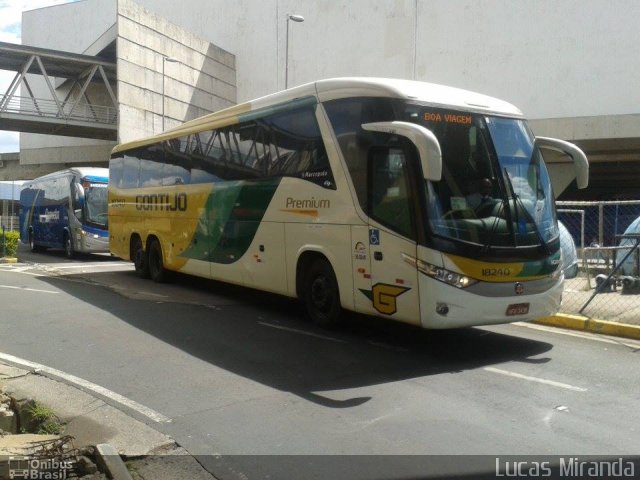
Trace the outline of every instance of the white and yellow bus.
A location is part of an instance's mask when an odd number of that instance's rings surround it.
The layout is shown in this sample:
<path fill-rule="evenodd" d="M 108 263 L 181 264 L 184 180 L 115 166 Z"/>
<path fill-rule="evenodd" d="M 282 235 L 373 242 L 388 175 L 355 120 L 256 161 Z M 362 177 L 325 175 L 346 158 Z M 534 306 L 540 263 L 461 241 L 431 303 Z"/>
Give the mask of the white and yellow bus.
<path fill-rule="evenodd" d="M 588 182 L 588 162 L 582 151 L 568 142 L 533 136 L 519 110 L 506 102 L 464 90 L 420 82 L 370 78 L 347 78 L 316 81 L 211 114 L 151 138 L 116 146 L 110 162 L 109 207 L 110 248 L 113 254 L 133 261 L 138 274 L 163 282 L 171 270 L 300 298 L 317 324 L 335 323 L 343 309 L 394 319 L 428 328 L 449 328 L 533 319 L 556 312 L 561 302 L 562 280 L 559 233 L 551 184 L 542 153 L 564 154 L 573 160 L 580 189 Z"/>

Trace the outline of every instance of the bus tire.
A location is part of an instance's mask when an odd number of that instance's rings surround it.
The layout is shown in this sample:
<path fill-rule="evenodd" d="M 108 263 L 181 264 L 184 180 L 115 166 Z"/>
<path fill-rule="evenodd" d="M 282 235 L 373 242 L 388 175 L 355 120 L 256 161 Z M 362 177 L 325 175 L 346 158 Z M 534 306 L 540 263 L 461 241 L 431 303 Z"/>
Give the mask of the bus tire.
<path fill-rule="evenodd" d="M 35 253 L 41 251 L 41 247 L 36 244 L 34 236 L 33 231 L 29 231 L 29 242 L 30 250 Z"/>
<path fill-rule="evenodd" d="M 73 259 L 75 256 L 75 252 L 72 238 L 69 232 L 65 232 L 64 235 L 64 244 L 65 256 L 69 259 Z"/>
<path fill-rule="evenodd" d="M 161 283 L 168 281 L 169 273 L 164 267 L 162 249 L 160 243 L 157 239 L 153 238 L 149 244 L 148 253 L 148 268 L 150 277 L 154 282 Z"/>
<path fill-rule="evenodd" d="M 303 299 L 307 313 L 311 320 L 317 325 L 324 327 L 328 327 L 336 325 L 340 318 L 342 311 L 338 286 L 334 271 L 328 261 L 319 257 L 313 261 L 305 274 Z"/>
<path fill-rule="evenodd" d="M 135 271 L 138 277 L 143 278 L 149 278 L 149 266 L 147 252 L 145 252 L 142 246 L 142 241 L 137 235 L 132 238 L 130 245 L 130 256 L 134 264 Z"/>

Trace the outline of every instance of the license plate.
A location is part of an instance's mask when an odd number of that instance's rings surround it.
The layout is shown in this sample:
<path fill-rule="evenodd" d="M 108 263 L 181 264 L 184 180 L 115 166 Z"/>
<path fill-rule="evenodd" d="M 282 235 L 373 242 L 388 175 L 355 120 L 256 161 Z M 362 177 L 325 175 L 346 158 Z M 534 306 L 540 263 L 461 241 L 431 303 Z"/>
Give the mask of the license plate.
<path fill-rule="evenodd" d="M 506 314 L 508 316 L 523 315 L 528 313 L 529 311 L 529 303 L 521 303 L 519 304 L 512 304 L 507 307 Z"/>

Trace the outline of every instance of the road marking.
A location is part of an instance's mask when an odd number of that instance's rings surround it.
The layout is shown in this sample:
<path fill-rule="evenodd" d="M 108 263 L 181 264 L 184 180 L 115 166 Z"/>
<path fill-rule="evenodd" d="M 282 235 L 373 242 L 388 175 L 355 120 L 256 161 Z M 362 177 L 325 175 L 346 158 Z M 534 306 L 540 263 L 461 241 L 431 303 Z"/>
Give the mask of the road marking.
<path fill-rule="evenodd" d="M 581 392 L 586 392 L 587 389 L 563 383 L 536 377 L 529 376 L 505 370 L 499 369 L 492 367 L 485 367 L 484 370 L 490 372 L 499 374 L 511 377 L 534 382 L 543 384 L 574 391 Z"/>
<path fill-rule="evenodd" d="M 6 270 L 12 273 L 16 273 L 33 276 L 36 277 L 43 277 L 48 275 L 42 273 L 32 272 L 21 270 Z"/>
<path fill-rule="evenodd" d="M 57 380 L 61 380 L 98 394 L 141 414 L 158 423 L 164 423 L 171 422 L 171 419 L 152 409 L 96 384 L 75 376 L 56 369 L 8 354 L 0 353 L 0 360 L 6 361 L 19 367 L 25 367 L 35 373 L 43 374 L 51 377 Z"/>
<path fill-rule="evenodd" d="M 47 266 L 54 270 L 61 269 L 65 269 L 88 268 L 109 268 L 117 266 L 120 267 L 124 267 L 133 268 L 131 264 L 124 263 L 120 262 L 109 262 L 111 263 L 88 264 L 82 264 L 60 265 L 49 265 Z"/>
<path fill-rule="evenodd" d="M 0 288 L 12 289 L 24 291 L 29 291 L 34 292 L 45 293 L 56 294 L 60 293 L 58 291 L 54 291 L 37 289 L 30 288 L 5 285 L 0 285 Z"/>
<path fill-rule="evenodd" d="M 268 327 L 286 331 L 290 332 L 304 335 L 323 339 L 331 341 L 338 343 L 348 343 L 344 340 L 340 339 L 310 332 L 303 330 L 296 329 L 277 325 L 272 324 L 263 322 L 257 322 L 261 325 Z"/>
<path fill-rule="evenodd" d="M 618 337 L 610 337 L 589 332 L 583 332 L 566 330 L 559 327 L 554 327 L 529 323 L 523 322 L 514 322 L 512 325 L 558 334 L 569 336 L 576 337 L 599 342 L 626 346 L 632 348 L 640 348 L 640 341 Z"/>

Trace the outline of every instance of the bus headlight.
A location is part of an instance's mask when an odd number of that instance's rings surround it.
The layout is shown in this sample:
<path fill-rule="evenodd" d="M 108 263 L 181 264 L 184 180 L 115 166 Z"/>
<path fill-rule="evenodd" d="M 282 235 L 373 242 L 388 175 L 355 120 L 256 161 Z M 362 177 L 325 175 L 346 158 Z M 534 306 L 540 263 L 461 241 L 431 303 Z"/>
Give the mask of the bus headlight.
<path fill-rule="evenodd" d="M 423 261 L 418 260 L 413 257 L 403 254 L 403 258 L 405 262 L 417 268 L 421 272 L 430 277 L 442 282 L 461 289 L 466 288 L 478 282 L 479 281 L 469 277 Z"/>
<path fill-rule="evenodd" d="M 419 271 L 437 280 L 461 289 L 466 288 L 478 282 L 478 281 L 467 276 L 424 262 L 418 261 L 417 265 Z"/>

